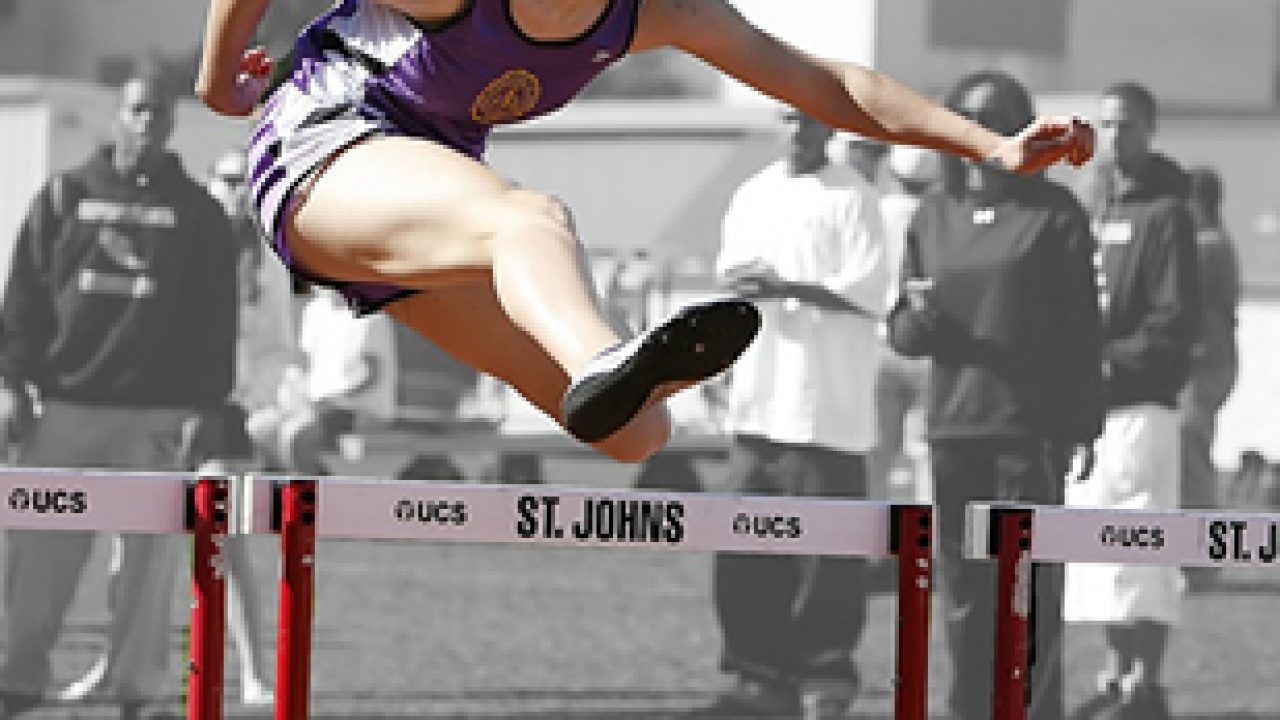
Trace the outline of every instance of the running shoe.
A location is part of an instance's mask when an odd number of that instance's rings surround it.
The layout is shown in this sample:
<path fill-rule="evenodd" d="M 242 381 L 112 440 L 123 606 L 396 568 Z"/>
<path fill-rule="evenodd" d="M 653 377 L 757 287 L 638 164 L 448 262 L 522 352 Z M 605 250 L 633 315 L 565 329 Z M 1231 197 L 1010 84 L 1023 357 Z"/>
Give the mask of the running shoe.
<path fill-rule="evenodd" d="M 684 306 L 663 322 L 631 340 L 608 349 L 596 356 L 571 384 L 562 400 L 562 410 L 569 433 L 582 442 L 593 443 L 609 437 L 648 406 L 727 369 L 752 342 L 760 326 L 760 313 L 752 303 L 739 299 L 715 299 Z"/>

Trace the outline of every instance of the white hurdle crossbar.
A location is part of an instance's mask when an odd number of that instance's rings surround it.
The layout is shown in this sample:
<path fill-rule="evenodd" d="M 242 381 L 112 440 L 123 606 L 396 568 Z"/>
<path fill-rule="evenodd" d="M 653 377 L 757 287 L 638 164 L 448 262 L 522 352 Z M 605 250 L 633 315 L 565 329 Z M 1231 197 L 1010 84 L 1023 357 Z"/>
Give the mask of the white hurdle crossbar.
<path fill-rule="evenodd" d="M 1280 514 L 1251 513 L 1223 511 L 1160 511 L 1006 504 L 972 503 L 967 507 L 965 553 L 970 558 L 997 560 L 996 654 L 994 666 L 993 715 L 997 720 L 1025 720 L 1029 669 L 1027 656 L 1032 568 L 1034 563 L 1108 563 L 1194 567 L 1256 566 L 1280 569 Z"/>
<path fill-rule="evenodd" d="M 0 468 L 0 528 L 45 531 L 101 531 L 147 534 L 192 534 L 195 540 L 192 564 L 194 601 L 192 607 L 187 706 L 187 720 L 218 720 L 222 717 L 225 584 L 220 553 L 228 525 L 229 479 L 190 473 L 164 473 L 35 468 Z"/>
<path fill-rule="evenodd" d="M 238 515 L 250 532 L 280 532 L 283 552 L 276 720 L 302 720 L 308 713 L 310 649 L 316 537 L 422 540 L 426 541 L 612 547 L 725 552 L 857 556 L 872 558 L 898 557 L 900 567 L 899 594 L 898 674 L 895 716 L 901 720 L 926 719 L 929 609 L 932 561 L 932 519 L 930 506 L 839 499 L 772 497 L 703 493 L 668 493 L 541 486 L 465 485 L 402 480 L 263 478 L 237 497 L 244 505 Z"/>

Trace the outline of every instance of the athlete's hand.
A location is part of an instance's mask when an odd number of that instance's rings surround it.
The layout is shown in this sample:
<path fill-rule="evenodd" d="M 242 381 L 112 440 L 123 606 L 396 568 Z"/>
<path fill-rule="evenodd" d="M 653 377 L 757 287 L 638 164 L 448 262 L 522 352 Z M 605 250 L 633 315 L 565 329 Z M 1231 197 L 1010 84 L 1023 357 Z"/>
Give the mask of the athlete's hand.
<path fill-rule="evenodd" d="M 235 78 L 229 83 L 199 88 L 198 93 L 203 101 L 214 111 L 224 115 L 241 117 L 251 115 L 268 85 L 274 68 L 274 62 L 264 47 L 255 47 L 245 51 L 241 59 Z"/>
<path fill-rule="evenodd" d="M 1005 139 L 992 154 L 989 159 L 1006 169 L 1021 174 L 1034 174 L 1062 160 L 1078 168 L 1093 157 L 1095 146 L 1095 131 L 1091 124 L 1079 117 L 1047 116 L 1038 118 L 1016 135 Z"/>

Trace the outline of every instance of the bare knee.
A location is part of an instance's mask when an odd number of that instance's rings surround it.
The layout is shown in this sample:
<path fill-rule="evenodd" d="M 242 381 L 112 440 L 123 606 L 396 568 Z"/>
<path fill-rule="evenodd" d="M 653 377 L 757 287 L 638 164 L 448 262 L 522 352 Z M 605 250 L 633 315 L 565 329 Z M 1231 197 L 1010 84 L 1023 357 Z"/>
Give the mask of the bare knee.
<path fill-rule="evenodd" d="M 525 243 L 549 243 L 566 246 L 576 247 L 578 243 L 572 214 L 568 206 L 560 198 L 544 193 L 518 188 L 506 191 L 503 199 L 506 206 L 505 221 L 495 234 L 496 239 Z"/>

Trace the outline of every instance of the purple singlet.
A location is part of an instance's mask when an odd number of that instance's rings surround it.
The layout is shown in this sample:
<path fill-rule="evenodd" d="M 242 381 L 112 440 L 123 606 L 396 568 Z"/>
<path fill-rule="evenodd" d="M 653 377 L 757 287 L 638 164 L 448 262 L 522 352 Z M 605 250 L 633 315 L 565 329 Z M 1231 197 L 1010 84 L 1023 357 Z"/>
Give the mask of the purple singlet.
<path fill-rule="evenodd" d="M 312 170 L 345 147 L 372 135 L 400 135 L 430 139 L 480 160 L 492 126 L 518 122 L 556 110 L 572 99 L 592 78 L 627 52 L 635 27 L 639 0 L 611 0 L 598 21 L 579 37 L 562 41 L 542 41 L 527 37 L 515 24 L 508 0 L 469 0 L 455 18 L 429 26 L 370 0 L 342 0 L 303 31 L 295 44 L 291 78 L 269 98 L 251 141 L 250 183 L 254 205 L 261 227 L 286 265 L 307 279 L 340 289 L 357 312 L 371 312 L 413 290 L 377 283 L 356 283 L 308 276 L 293 265 L 279 224 L 297 186 Z"/>

